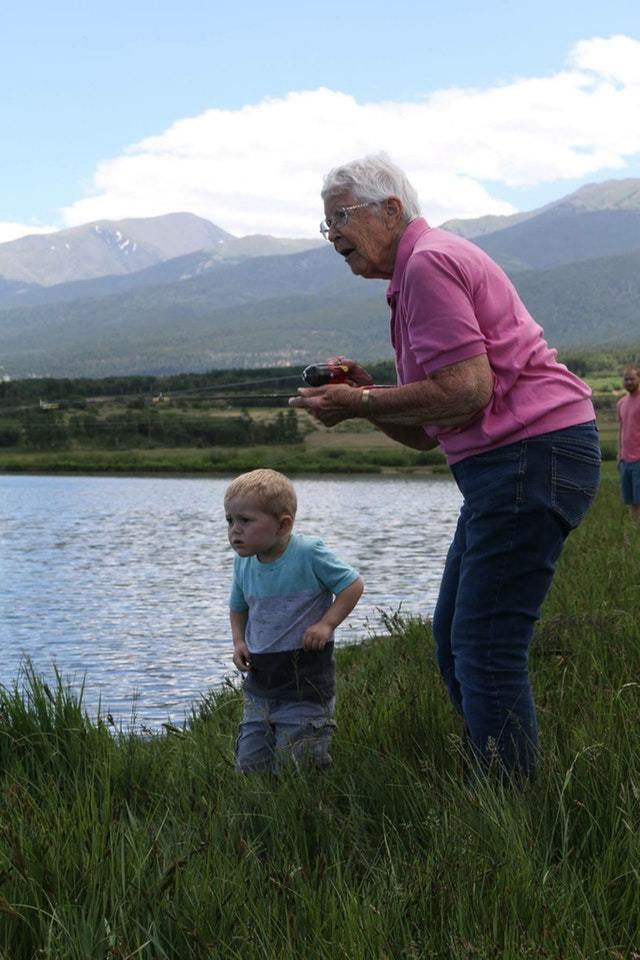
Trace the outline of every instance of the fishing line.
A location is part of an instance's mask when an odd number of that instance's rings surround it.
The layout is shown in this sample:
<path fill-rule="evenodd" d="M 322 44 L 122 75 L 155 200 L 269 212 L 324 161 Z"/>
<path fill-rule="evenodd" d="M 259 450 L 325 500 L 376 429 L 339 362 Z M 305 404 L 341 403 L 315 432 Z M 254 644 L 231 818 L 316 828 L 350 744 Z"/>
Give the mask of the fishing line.
<path fill-rule="evenodd" d="M 259 386 L 272 383 L 302 382 L 301 376 L 293 374 L 284 376 L 217 384 L 209 386 L 186 388 L 174 390 L 170 389 L 163 390 L 159 387 L 150 390 L 133 393 L 113 394 L 106 394 L 90 397 L 77 396 L 73 397 L 47 398 L 45 402 L 49 404 L 69 404 L 79 402 L 90 404 L 98 404 L 110 401 L 143 399 L 147 397 L 164 395 L 170 398 L 177 397 L 191 397 L 195 399 L 204 398 L 207 393 L 220 390 L 227 391 L 244 387 Z M 292 394 L 261 394 L 247 393 L 245 394 L 231 394 L 232 399 L 243 398 L 267 399 L 288 397 Z M 225 396 L 221 395 L 217 399 L 229 399 Z"/>
<path fill-rule="evenodd" d="M 348 368 L 342 364 L 319 363 L 308 366 L 300 374 L 296 374 L 231 382 L 225 382 L 206 386 L 178 389 L 166 388 L 166 394 L 158 385 L 152 390 L 118 394 L 106 394 L 90 397 L 77 396 L 73 397 L 46 399 L 45 403 L 50 404 L 71 405 L 75 403 L 102 404 L 111 401 L 143 400 L 155 396 L 169 400 L 180 398 L 196 400 L 205 399 L 213 392 L 217 400 L 264 400 L 289 398 L 292 393 L 228 393 L 239 388 L 262 386 L 272 383 L 285 384 L 289 382 L 314 386 L 345 382 Z M 227 393 L 216 393 L 216 391 L 227 391 Z"/>

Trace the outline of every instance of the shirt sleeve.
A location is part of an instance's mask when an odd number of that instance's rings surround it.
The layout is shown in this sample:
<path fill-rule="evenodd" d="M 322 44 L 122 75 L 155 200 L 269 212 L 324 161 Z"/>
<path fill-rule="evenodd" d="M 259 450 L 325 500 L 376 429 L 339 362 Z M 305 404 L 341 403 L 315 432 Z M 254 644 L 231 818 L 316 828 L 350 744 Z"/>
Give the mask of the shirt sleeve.
<path fill-rule="evenodd" d="M 241 584 L 239 558 L 237 556 L 234 561 L 233 575 L 229 600 L 229 606 L 232 611 L 237 612 L 244 612 L 249 609 Z"/>
<path fill-rule="evenodd" d="M 426 250 L 417 252 L 411 257 L 405 272 L 405 288 L 406 320 L 410 347 L 417 361 L 427 374 L 446 366 L 486 353 L 485 339 L 481 330 L 475 310 L 472 282 L 460 264 L 442 252 Z"/>
<path fill-rule="evenodd" d="M 358 571 L 340 559 L 328 549 L 321 540 L 316 540 L 313 546 L 312 564 L 314 574 L 322 585 L 336 595 L 340 593 L 359 577 Z"/>

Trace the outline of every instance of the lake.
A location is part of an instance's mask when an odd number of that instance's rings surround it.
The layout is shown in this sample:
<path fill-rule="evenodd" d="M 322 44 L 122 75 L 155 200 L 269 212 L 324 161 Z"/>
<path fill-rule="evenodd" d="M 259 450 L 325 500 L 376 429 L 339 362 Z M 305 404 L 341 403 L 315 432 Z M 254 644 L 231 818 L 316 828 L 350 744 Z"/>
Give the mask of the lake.
<path fill-rule="evenodd" d="M 165 721 L 180 724 L 201 695 L 233 674 L 227 602 L 233 555 L 227 539 L 222 497 L 229 480 L 214 478 L 31 476 L 0 476 L 0 683 L 12 687 L 27 656 L 38 674 L 51 680 L 55 666 L 73 687 L 85 681 L 84 703 L 91 714 L 110 712 L 119 725 L 156 729 Z M 353 642 L 381 629 L 381 612 L 431 616 L 446 554 L 462 500 L 453 480 L 449 476 L 396 477 L 330 477 L 295 479 L 299 503 L 295 531 L 317 536 L 362 573 L 367 589 L 355 611 L 336 633 L 337 644 Z"/>

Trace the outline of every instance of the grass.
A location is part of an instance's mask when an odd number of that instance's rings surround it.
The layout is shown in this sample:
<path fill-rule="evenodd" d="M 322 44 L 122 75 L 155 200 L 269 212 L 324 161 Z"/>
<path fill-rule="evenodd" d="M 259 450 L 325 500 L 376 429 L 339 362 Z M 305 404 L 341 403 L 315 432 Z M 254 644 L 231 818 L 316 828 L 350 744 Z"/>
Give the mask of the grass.
<path fill-rule="evenodd" d="M 266 466 L 294 475 L 314 473 L 350 474 L 355 473 L 380 473 L 387 469 L 412 471 L 418 468 L 431 467 L 446 470 L 444 458 L 439 452 L 417 452 L 398 446 L 349 449 L 345 444 L 339 446 L 309 447 L 298 445 L 238 448 L 194 449 L 185 448 L 113 450 L 69 450 L 0 452 L 0 473 L 40 473 L 51 472 L 82 473 L 183 473 L 221 474 L 236 473 Z"/>
<path fill-rule="evenodd" d="M 434 667 L 429 624 L 387 617 L 388 634 L 339 651 L 339 725 L 331 772 L 279 779 L 236 777 L 231 761 L 241 699 L 233 687 L 205 694 L 186 725 L 145 738 L 110 728 L 107 718 L 90 720 L 61 677 L 53 690 L 26 667 L 16 688 L 0 692 L 0 959 L 101 960 L 192 958 L 231 960 L 396 960 L 402 958 L 445 960 L 633 960 L 640 955 L 640 754 L 637 740 L 640 723 L 640 530 L 632 527 L 620 503 L 613 469 L 608 468 L 595 509 L 569 541 L 537 631 L 531 658 L 545 755 L 537 783 L 520 793 L 489 784 L 467 791 L 461 772 L 460 731 Z"/>

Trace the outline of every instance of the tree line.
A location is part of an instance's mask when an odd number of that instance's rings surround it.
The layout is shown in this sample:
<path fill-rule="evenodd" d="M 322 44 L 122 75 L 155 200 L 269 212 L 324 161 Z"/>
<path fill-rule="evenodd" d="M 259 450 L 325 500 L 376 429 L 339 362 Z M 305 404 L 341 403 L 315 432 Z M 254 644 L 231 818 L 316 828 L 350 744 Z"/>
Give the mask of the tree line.
<path fill-rule="evenodd" d="M 269 392 L 289 391 L 293 394 L 297 386 L 302 385 L 302 371 L 305 364 L 298 366 L 218 370 L 213 370 L 203 373 L 184 373 L 162 376 L 124 376 L 100 378 L 30 378 L 0 382 L 0 403 L 51 401 L 72 401 L 93 398 L 151 397 L 160 393 L 169 394 L 189 393 L 217 388 L 224 390 L 225 394 L 240 393 L 247 406 L 264 406 L 264 401 L 258 399 L 252 400 L 250 394 L 263 392 L 264 381 L 269 381 Z M 367 365 L 377 382 L 384 383 L 395 383 L 394 367 L 390 360 Z"/>
<path fill-rule="evenodd" d="M 240 416 L 199 417 L 186 415 L 164 415 L 150 408 L 145 410 L 130 409 L 123 412 L 100 417 L 93 411 L 68 414 L 62 411 L 34 408 L 15 411 L 14 415 L 0 419 L 0 447 L 32 447 L 38 449 L 60 449 L 71 445 L 81 447 L 113 449 L 156 447 L 236 447 L 275 444 L 296 444 L 302 441 L 295 410 L 280 411 L 271 419 L 253 419 L 247 410 Z"/>

